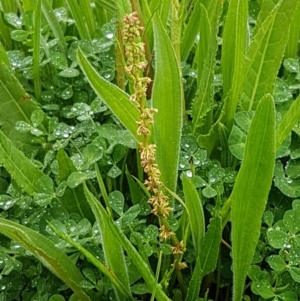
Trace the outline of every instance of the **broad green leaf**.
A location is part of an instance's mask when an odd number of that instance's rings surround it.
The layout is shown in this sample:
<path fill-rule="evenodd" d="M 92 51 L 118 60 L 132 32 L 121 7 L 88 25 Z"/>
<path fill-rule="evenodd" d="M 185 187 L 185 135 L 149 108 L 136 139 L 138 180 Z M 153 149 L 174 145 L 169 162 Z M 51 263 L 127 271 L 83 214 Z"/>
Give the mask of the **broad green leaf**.
<path fill-rule="evenodd" d="M 63 31 L 59 23 L 51 6 L 49 2 L 47 1 L 41 1 L 42 3 L 42 11 L 53 33 L 58 40 L 58 45 L 61 52 L 65 54 L 67 53 L 67 45 L 65 40 Z"/>
<path fill-rule="evenodd" d="M 16 241 L 35 256 L 45 266 L 71 288 L 80 300 L 85 301 L 91 301 L 88 295 L 80 288 L 79 283 L 84 279 L 79 270 L 70 258 L 64 253 L 60 249 L 56 248 L 53 242 L 42 235 L 24 226 L 8 220 L 0 218 L 0 232 L 3 234 Z"/>
<path fill-rule="evenodd" d="M 254 115 L 249 131 L 246 142 L 244 158 L 239 172 L 230 198 L 232 202 L 232 241 L 234 284 L 234 301 L 240 301 L 242 297 L 245 279 L 254 254 L 260 233 L 261 221 L 272 182 L 275 158 L 275 110 L 273 100 L 270 95 L 266 95 L 261 101 Z"/>
<path fill-rule="evenodd" d="M 238 102 L 238 98 L 243 78 L 243 69 L 242 69 L 245 57 L 247 38 L 248 14 L 248 0 L 230 0 L 224 28 L 221 63 L 223 78 L 223 93 L 226 98 L 224 99 L 225 105 L 224 110 L 225 124 L 230 131 L 231 129 Z"/>
<path fill-rule="evenodd" d="M 203 209 L 201 200 L 198 192 L 194 185 L 188 177 L 184 174 L 182 184 L 183 182 L 183 188 L 185 199 L 185 203 L 187 208 L 189 212 L 188 219 L 189 217 L 189 223 L 193 239 L 196 256 L 200 255 L 202 243 L 205 231 L 205 221 Z"/>
<path fill-rule="evenodd" d="M 129 95 L 127 94 L 116 86 L 107 81 L 99 75 L 95 69 L 91 65 L 85 57 L 81 50 L 79 49 L 77 54 L 78 62 L 83 71 L 97 95 L 101 98 L 120 121 L 131 133 L 135 138 L 138 142 L 141 138 L 136 135 L 137 128 L 136 122 L 140 119 L 140 114 L 137 108 L 129 99 Z"/>
<path fill-rule="evenodd" d="M 259 101 L 265 94 L 273 92 L 275 81 L 282 59 L 288 39 L 288 33 L 290 29 L 292 19 L 296 8 L 297 0 L 285 1 L 277 0 L 275 4 L 271 0 L 267 0 L 262 3 L 261 11 L 257 23 L 255 30 L 253 34 L 254 38 L 249 47 L 246 54 L 246 59 L 244 69 L 245 76 L 241 94 L 243 105 L 247 110 L 255 109 Z"/>
<path fill-rule="evenodd" d="M 0 130 L 0 164 L 2 164 L 19 186 L 23 188 L 29 195 L 33 195 L 35 192 L 39 192 L 39 187 L 37 186 L 37 182 L 44 174 L 34 165 L 30 159 L 29 159 L 20 151 L 14 146 L 13 146 L 11 141 L 4 135 L 3 131 Z"/>
<path fill-rule="evenodd" d="M 183 34 L 183 37 L 181 43 L 181 61 L 185 62 L 187 60 L 189 53 L 193 46 L 196 40 L 197 35 L 199 34 L 201 17 L 199 18 L 200 13 L 201 15 L 201 7 L 199 2 L 200 1 L 196 2 L 190 17 L 189 21 Z"/>
<path fill-rule="evenodd" d="M 202 279 L 203 277 L 203 273 L 201 269 L 201 262 L 199 256 L 196 261 L 196 265 L 195 265 L 191 280 L 190 280 L 188 288 L 187 297 L 186 295 L 185 301 L 196 300 L 196 299 L 198 296 L 200 291 Z"/>
<path fill-rule="evenodd" d="M 85 186 L 85 192 L 95 215 L 101 227 L 102 235 L 104 234 L 106 238 L 103 238 L 104 245 L 107 249 L 110 254 L 112 249 L 117 250 L 110 255 L 112 260 L 117 260 L 114 264 L 118 272 L 116 275 L 121 274 L 124 278 L 128 271 L 124 270 L 122 274 L 120 267 L 124 266 L 122 262 L 120 266 L 116 263 L 123 260 L 123 251 L 119 249 L 120 243 L 144 279 L 147 285 L 148 285 L 148 289 L 152 291 L 156 290 L 156 299 L 159 301 L 171 301 L 165 294 L 162 289 L 160 285 L 156 282 L 152 272 L 149 270 L 149 266 L 142 258 L 138 252 L 127 238 L 123 232 L 114 222 L 108 215 L 104 208 Z M 110 247 L 105 245 L 106 239 L 112 245 Z"/>
<path fill-rule="evenodd" d="M 30 145 L 32 140 L 32 135 L 18 132 L 15 128 L 15 126 L 18 121 L 22 121 L 31 124 L 30 118 L 32 113 L 36 110 L 40 110 L 37 104 L 32 101 L 19 82 L 4 63 L 0 62 L 0 126 L 3 131 L 13 142 L 19 148 L 24 149 Z"/>
<path fill-rule="evenodd" d="M 175 191 L 179 158 L 180 143 L 182 120 L 182 105 L 181 101 L 182 93 L 182 86 L 178 64 L 171 42 L 162 24 L 158 14 L 155 14 L 153 18 L 154 38 L 155 51 L 156 55 L 155 64 L 155 75 L 152 93 L 152 103 L 154 108 L 159 110 L 154 116 L 154 137 L 157 148 L 157 161 L 161 174 L 161 180 L 170 190 Z"/>
<path fill-rule="evenodd" d="M 89 219 L 90 221 L 94 221 L 94 217 L 90 207 L 85 196 L 82 185 L 80 185 L 72 189 L 67 187 L 63 196 L 62 197 L 62 201 L 67 210 L 71 213 L 78 213 L 82 218 L 85 217 Z M 57 157 L 59 169 L 59 176 L 60 182 L 66 181 L 71 174 L 76 171 L 76 169 L 73 163 L 64 150 L 62 148 L 58 150 Z"/>
<path fill-rule="evenodd" d="M 78 5 L 77 1 L 71 0 L 67 0 L 67 3 L 70 11 L 75 21 L 76 26 L 80 36 L 82 40 L 86 40 L 90 41 L 91 40 L 91 36 L 89 35 L 93 32 L 90 32 L 91 28 L 88 27 L 90 22 L 92 22 L 93 18 L 89 21 L 82 16 L 86 14 L 84 13 L 88 13 L 86 10 L 82 11 L 83 7 Z"/>
<path fill-rule="evenodd" d="M 298 96 L 296 100 L 293 101 L 289 109 L 284 115 L 281 121 L 276 130 L 276 144 L 275 149 L 278 150 L 282 143 L 287 137 L 295 125 L 299 122 L 300 118 L 300 96 Z"/>
<path fill-rule="evenodd" d="M 84 183 L 84 191 L 87 199 L 93 212 L 100 229 L 101 233 L 102 245 L 106 263 L 111 271 L 115 274 L 117 279 L 121 279 L 123 284 L 126 291 L 130 291 L 130 284 L 128 275 L 128 271 L 126 266 L 125 259 L 121 245 L 116 238 L 111 229 L 109 222 L 109 218 L 104 208 L 91 192 L 90 192 L 87 187 Z M 121 295 L 116 291 L 119 300 L 123 300 Z"/>

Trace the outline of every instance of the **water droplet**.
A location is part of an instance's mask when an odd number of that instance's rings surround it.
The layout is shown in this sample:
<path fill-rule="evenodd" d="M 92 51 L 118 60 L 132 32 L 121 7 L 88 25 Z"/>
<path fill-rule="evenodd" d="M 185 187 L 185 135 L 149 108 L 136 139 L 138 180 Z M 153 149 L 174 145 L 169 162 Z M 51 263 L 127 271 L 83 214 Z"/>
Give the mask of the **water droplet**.
<path fill-rule="evenodd" d="M 187 176 L 188 177 L 192 178 L 193 174 L 191 170 L 187 170 L 185 173 Z"/>

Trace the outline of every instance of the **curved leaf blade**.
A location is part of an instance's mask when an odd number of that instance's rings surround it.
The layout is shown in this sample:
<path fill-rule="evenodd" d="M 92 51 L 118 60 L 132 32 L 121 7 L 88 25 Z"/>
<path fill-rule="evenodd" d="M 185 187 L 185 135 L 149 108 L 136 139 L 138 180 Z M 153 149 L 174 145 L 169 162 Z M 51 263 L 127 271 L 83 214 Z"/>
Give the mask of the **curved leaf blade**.
<path fill-rule="evenodd" d="M 59 249 L 55 247 L 54 243 L 42 235 L 24 226 L 8 220 L 0 218 L 0 232 L 6 236 L 16 241 L 29 251 L 51 271 L 71 288 L 80 300 L 85 301 L 92 301 L 89 297 L 82 289 L 79 284 L 84 278 L 78 269 L 68 256 Z"/>
<path fill-rule="evenodd" d="M 248 110 L 255 109 L 259 101 L 265 94 L 273 92 L 276 77 L 281 64 L 282 58 L 284 54 L 289 35 L 290 28 L 296 8 L 298 0 L 293 0 L 287 1 L 277 0 L 275 5 L 273 1 L 264 1 L 261 10 L 254 33 L 254 39 L 247 52 L 246 61 L 248 65 L 250 61 L 250 66 L 244 81 L 244 85 L 242 89 L 243 98 L 245 99 L 248 105 Z M 259 49 L 257 46 L 257 42 L 256 38 L 267 24 L 269 27 L 260 42 Z M 272 22 L 269 26 L 267 21 L 270 17 Z"/>
<path fill-rule="evenodd" d="M 276 150 L 278 150 L 282 143 L 287 137 L 294 126 L 300 119 L 300 96 L 298 96 L 296 100 L 294 100 L 289 109 L 284 115 L 282 120 L 278 126 L 276 130 Z"/>
<path fill-rule="evenodd" d="M 19 186 L 23 188 L 29 195 L 33 195 L 35 192 L 39 192 L 39 188 L 36 186 L 36 182 L 44 175 L 23 153 L 13 146 L 11 141 L 4 135 L 3 131 L 0 130 L 0 162 L 6 169 L 15 180 Z"/>
<path fill-rule="evenodd" d="M 240 301 L 242 297 L 244 284 L 249 267 L 251 263 L 260 233 L 261 221 L 272 182 L 275 158 L 275 109 L 273 100 L 269 94 L 262 99 L 257 108 L 250 127 L 246 142 L 244 158 L 239 172 L 230 198 L 232 202 L 232 243 L 233 261 L 234 283 L 234 301 Z"/>
<path fill-rule="evenodd" d="M 104 208 L 88 189 L 85 184 L 84 188 L 87 198 L 97 219 L 99 223 L 106 227 L 101 229 L 102 233 L 106 233 L 105 234 L 108 240 L 111 240 L 112 244 L 110 251 L 110 253 L 113 248 L 115 251 L 115 245 L 119 246 L 120 243 L 137 268 L 148 286 L 149 290 L 156 291 L 156 297 L 158 301 L 170 301 L 170 299 L 166 296 L 161 287 L 158 283 L 156 283 L 155 279 L 149 268 L 148 264 L 144 261 L 138 252 L 134 247 L 120 228 L 115 225 L 115 224 L 108 215 Z M 118 254 L 114 255 L 118 257 Z"/>
<path fill-rule="evenodd" d="M 225 124 L 229 130 L 231 129 L 238 102 L 238 98 L 241 86 L 243 82 L 243 69 L 242 69 L 245 57 L 247 37 L 248 15 L 248 0 L 231 0 L 229 3 L 228 12 L 226 18 L 224 29 L 223 38 L 221 65 L 223 76 L 223 92 L 226 98 L 225 100 L 224 115 L 226 120 Z"/>
<path fill-rule="evenodd" d="M 13 140 L 14 144 L 21 148 L 27 147 L 32 139 L 32 135 L 29 133 L 22 133 L 18 132 L 15 128 L 17 121 L 23 121 L 29 124 L 31 124 L 30 118 L 33 111 L 40 109 L 38 105 L 30 99 L 27 99 L 28 95 L 15 76 L 11 72 L 7 66 L 2 62 L 0 62 L 0 124 L 1 128 L 6 135 Z"/>
<path fill-rule="evenodd" d="M 183 188 L 185 199 L 185 203 L 189 213 L 188 217 L 189 219 L 189 223 L 191 230 L 196 253 L 197 257 L 200 253 L 202 242 L 205 232 L 205 221 L 203 209 L 201 200 L 198 192 L 194 185 L 186 175 L 184 175 L 183 180 Z"/>
<path fill-rule="evenodd" d="M 137 130 L 137 126 L 136 122 L 140 119 L 140 115 L 139 111 L 135 105 L 129 100 L 129 95 L 101 77 L 88 61 L 80 49 L 78 49 L 77 56 L 78 62 L 80 66 L 97 95 L 104 101 L 109 108 L 116 116 L 120 121 L 131 133 L 138 142 L 141 138 L 137 136 L 136 132 Z"/>
<path fill-rule="evenodd" d="M 94 196 L 87 188 L 86 184 L 84 184 L 84 192 L 92 210 L 99 226 L 101 232 L 102 244 L 106 262 L 112 272 L 116 275 L 117 279 L 122 279 L 122 282 L 126 291 L 130 292 L 130 284 L 124 256 L 121 244 L 117 241 L 115 237 L 110 228 L 108 220 L 108 216 L 104 208 Z M 122 300 L 122 294 L 115 290 L 118 300 Z"/>

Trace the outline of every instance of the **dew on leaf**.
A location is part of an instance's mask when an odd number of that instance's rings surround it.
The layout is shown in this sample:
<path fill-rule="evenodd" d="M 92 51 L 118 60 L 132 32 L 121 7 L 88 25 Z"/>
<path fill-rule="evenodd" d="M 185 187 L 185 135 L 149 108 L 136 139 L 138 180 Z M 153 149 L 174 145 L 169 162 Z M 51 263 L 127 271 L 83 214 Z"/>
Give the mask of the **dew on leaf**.
<path fill-rule="evenodd" d="M 283 63 L 284 66 L 287 70 L 288 71 L 292 73 L 299 73 L 299 63 L 296 59 L 292 58 L 288 58 L 284 60 Z"/>
<path fill-rule="evenodd" d="M 111 22 L 104 24 L 102 27 L 102 32 L 104 36 L 108 39 L 113 39 L 115 35 L 115 25 L 112 23 Z"/>
<path fill-rule="evenodd" d="M 109 194 L 109 203 L 111 207 L 114 211 L 120 215 L 122 215 L 124 206 L 124 198 L 123 194 L 119 191 L 115 190 Z"/>
<path fill-rule="evenodd" d="M 122 170 L 117 166 L 115 165 L 113 166 L 112 166 L 107 175 L 112 178 L 114 179 L 121 175 L 122 174 Z"/>
<path fill-rule="evenodd" d="M 33 127 L 29 124 L 23 121 L 20 121 L 16 122 L 15 128 L 18 132 L 25 133 L 29 132 L 32 128 Z"/>

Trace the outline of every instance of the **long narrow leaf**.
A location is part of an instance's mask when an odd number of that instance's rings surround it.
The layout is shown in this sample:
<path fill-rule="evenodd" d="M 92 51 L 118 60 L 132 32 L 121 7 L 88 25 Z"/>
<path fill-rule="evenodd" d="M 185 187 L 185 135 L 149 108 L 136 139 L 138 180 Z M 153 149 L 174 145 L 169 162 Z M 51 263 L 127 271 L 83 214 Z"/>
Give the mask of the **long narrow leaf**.
<path fill-rule="evenodd" d="M 144 279 L 147 285 L 149 290 L 153 291 L 156 290 L 156 297 L 158 301 L 171 301 L 165 294 L 162 289 L 160 285 L 156 282 L 154 277 L 149 268 L 148 264 L 144 261 L 140 255 L 127 238 L 121 229 L 115 225 L 115 223 L 110 218 L 103 207 L 99 202 L 89 191 L 85 185 L 85 192 L 95 215 L 97 220 L 106 227 L 100 230 L 106 235 L 107 239 L 111 240 L 113 244 L 109 251 L 114 250 L 114 256 L 120 256 L 120 254 L 115 253 L 116 245 L 118 249 L 120 243 L 130 258 L 133 262 Z M 123 254 L 121 256 L 123 259 Z M 120 260 L 120 258 L 117 259 Z"/>
<path fill-rule="evenodd" d="M 4 135 L 3 131 L 0 130 L 0 164 L 3 165 L 20 187 L 22 187 L 30 196 L 35 192 L 39 192 L 36 182 L 44 175 L 23 153 L 13 146 L 11 141 Z"/>
<path fill-rule="evenodd" d="M 255 109 L 255 108 L 260 100 L 265 94 L 273 92 L 275 81 L 282 59 L 288 39 L 288 35 L 298 0 L 282 1 L 277 1 L 278 3 L 274 5 L 273 1 L 268 0 L 263 2 L 260 14 L 267 17 L 264 20 L 275 10 L 277 11 L 274 21 L 261 42 L 259 50 L 257 49 L 256 40 L 254 39 L 247 52 L 246 63 L 248 59 L 250 63 L 250 67 L 247 73 L 242 90 L 242 96 L 248 105 L 247 110 Z M 254 34 L 256 36 L 263 28 L 265 22 L 259 20 L 264 17 L 259 17 L 258 24 Z M 265 10 L 269 11 L 270 5 L 272 9 L 267 16 Z M 283 27 L 286 30 L 282 30 Z"/>
<path fill-rule="evenodd" d="M 299 19 L 300 11 L 300 3 L 298 0 L 298 3 L 294 16 L 290 29 L 290 33 L 289 38 L 286 49 L 285 57 L 288 58 L 296 58 L 297 53 L 298 49 L 299 42 L 300 28 L 300 17 Z"/>
<path fill-rule="evenodd" d="M 248 270 L 251 263 L 260 233 L 261 223 L 261 219 L 264 211 L 272 181 L 275 158 L 275 109 L 273 101 L 269 94 L 260 101 L 252 121 L 248 134 L 246 142 L 244 158 L 230 197 L 232 201 L 232 243 L 234 282 L 234 301 L 240 301 L 242 297 L 244 285 Z"/>
<path fill-rule="evenodd" d="M 67 51 L 67 47 L 63 32 L 61 27 L 49 2 L 47 1 L 42 1 L 42 11 L 49 25 L 55 36 L 58 40 L 58 45 L 61 51 L 61 52 L 66 53 Z"/>
<path fill-rule="evenodd" d="M 31 124 L 30 118 L 33 111 L 40 109 L 37 104 L 32 101 L 31 99 L 27 99 L 28 95 L 23 88 L 19 82 L 4 63 L 0 61 L 0 122 L 1 128 L 6 135 L 12 140 L 14 144 L 23 149 L 31 144 L 32 139 L 32 135 L 29 133 L 24 133 L 18 132 L 15 128 L 17 122 L 22 121 Z"/>
<path fill-rule="evenodd" d="M 84 191 L 87 199 L 94 214 L 100 230 L 101 232 L 102 245 L 106 262 L 111 271 L 116 275 L 117 279 L 121 279 L 123 284 L 126 291 L 130 292 L 130 284 L 124 256 L 121 244 L 116 239 L 109 226 L 107 213 L 103 207 L 90 191 L 88 189 L 86 185 L 84 185 Z M 116 294 L 118 297 L 118 299 L 122 301 L 122 295 L 116 289 Z"/>
<path fill-rule="evenodd" d="M 0 219 L 0 232 L 3 234 L 16 241 L 35 256 L 39 261 L 71 288 L 79 299 L 83 301 L 92 301 L 79 285 L 84 278 L 72 260 L 64 253 L 60 249 L 56 248 L 53 242 L 42 235 L 26 227 L 11 221 L 1 218 Z"/>
<path fill-rule="evenodd" d="M 157 160 L 161 173 L 162 182 L 170 189 L 174 192 L 176 187 L 179 156 L 182 120 L 182 106 L 181 102 L 182 86 L 178 64 L 171 42 L 162 24 L 158 14 L 153 17 L 154 36 L 155 52 L 156 56 L 155 61 L 155 75 L 152 96 L 153 107 L 158 109 L 158 113 L 154 115 L 154 137 L 157 148 Z"/>
<path fill-rule="evenodd" d="M 185 199 L 185 203 L 189 213 L 189 224 L 191 229 L 195 250 L 197 256 L 200 254 L 202 242 L 204 236 L 205 230 L 205 222 L 203 209 L 201 200 L 198 192 L 193 183 L 189 179 L 188 177 L 184 175 L 183 180 L 183 188 Z"/>
<path fill-rule="evenodd" d="M 203 277 L 203 274 L 201 268 L 201 264 L 199 256 L 196 261 L 196 264 L 193 272 L 192 277 L 189 284 L 187 295 L 185 299 L 185 301 L 196 300 L 199 294 L 201 286 L 201 282 Z"/>
<path fill-rule="evenodd" d="M 37 4 L 36 5 L 34 17 L 34 23 L 33 44 L 33 77 L 35 94 L 35 98 L 39 101 L 40 99 L 41 91 L 40 68 L 40 49 L 41 27 L 41 0 L 38 0 Z"/>
<path fill-rule="evenodd" d="M 201 14 L 201 9 L 200 2 L 196 2 L 196 3 L 186 28 L 183 34 L 183 37 L 181 43 L 181 61 L 186 61 L 190 51 L 192 48 L 195 42 L 196 38 L 199 33 L 200 29 L 200 21 L 202 20 L 201 16 L 199 19 L 200 12 Z"/>
<path fill-rule="evenodd" d="M 84 13 L 84 17 L 86 22 L 86 26 L 92 38 L 94 36 L 95 28 L 95 20 L 92 7 L 91 2 L 90 0 L 80 0 L 80 4 L 82 12 Z"/>
<path fill-rule="evenodd" d="M 74 19 L 81 39 L 90 40 L 91 40 L 90 32 L 89 31 L 87 27 L 87 20 L 83 17 L 84 15 L 81 8 L 78 4 L 77 1 L 71 0 L 67 0 L 67 3 L 71 13 Z"/>
<path fill-rule="evenodd" d="M 120 121 L 131 133 L 135 138 L 138 142 L 141 138 L 136 135 L 137 128 L 136 122 L 140 119 L 140 114 L 138 110 L 134 104 L 129 100 L 129 95 L 124 92 L 114 85 L 102 78 L 97 72 L 91 65 L 85 57 L 81 50 L 78 50 L 77 56 L 78 58 L 78 62 L 80 66 L 97 95 L 101 98 Z"/>
<path fill-rule="evenodd" d="M 219 252 L 219 247 L 221 242 L 222 232 L 222 222 L 220 210 L 216 208 L 213 216 L 210 221 L 203 243 L 200 256 L 202 274 L 204 276 L 208 274 L 214 270 L 216 266 Z"/>
<path fill-rule="evenodd" d="M 88 260 L 90 262 L 102 272 L 112 283 L 118 290 L 118 291 L 123 297 L 124 298 L 129 298 L 129 300 L 133 300 L 129 291 L 127 291 L 120 279 L 116 278 L 115 274 L 106 266 L 92 254 L 79 243 L 75 241 L 69 236 L 60 231 L 56 228 L 50 223 L 49 225 L 52 230 L 60 237 L 69 243 L 84 255 Z"/>
<path fill-rule="evenodd" d="M 247 37 L 248 15 L 248 0 L 230 0 L 224 28 L 221 64 L 223 77 L 223 92 L 226 98 L 225 106 L 224 110 L 225 124 L 230 131 L 232 125 L 238 102 L 238 98 L 241 86 L 243 82 L 243 65 L 245 56 Z"/>
<path fill-rule="evenodd" d="M 276 130 L 276 148 L 274 149 L 278 150 L 282 143 L 287 137 L 292 129 L 300 119 L 300 96 L 298 96 L 296 100 L 294 100 L 289 109 L 284 115 L 282 120 L 278 126 Z"/>

